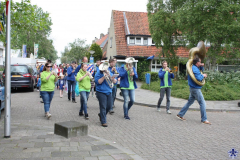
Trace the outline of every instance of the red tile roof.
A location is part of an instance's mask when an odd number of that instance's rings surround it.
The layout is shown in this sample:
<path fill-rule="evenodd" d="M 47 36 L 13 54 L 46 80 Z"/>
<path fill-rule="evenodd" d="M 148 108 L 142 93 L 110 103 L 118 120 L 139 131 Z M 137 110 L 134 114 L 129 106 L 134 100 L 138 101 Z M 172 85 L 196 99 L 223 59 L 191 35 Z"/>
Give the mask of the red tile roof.
<path fill-rule="evenodd" d="M 127 40 L 125 30 L 125 25 L 123 11 L 119 11 L 113 10 L 113 17 L 115 33 L 116 45 L 116 53 L 119 57 L 119 55 L 126 56 L 142 56 L 146 57 L 154 55 L 156 57 L 160 53 L 162 49 L 161 48 L 157 48 L 154 46 L 139 46 L 141 45 L 129 46 L 127 44 Z M 147 14 L 146 12 L 125 12 L 125 13 L 127 20 L 130 33 L 130 34 L 137 35 L 151 35 L 149 31 L 149 26 Z M 188 57 L 188 50 L 185 49 L 181 47 L 177 51 L 177 55 L 181 57 Z"/>
<path fill-rule="evenodd" d="M 106 55 L 107 51 L 105 51 L 102 56 L 102 59 L 106 58 Z"/>
<path fill-rule="evenodd" d="M 96 44 L 100 45 L 108 38 L 108 34 L 107 34 L 100 39 L 95 42 Z"/>

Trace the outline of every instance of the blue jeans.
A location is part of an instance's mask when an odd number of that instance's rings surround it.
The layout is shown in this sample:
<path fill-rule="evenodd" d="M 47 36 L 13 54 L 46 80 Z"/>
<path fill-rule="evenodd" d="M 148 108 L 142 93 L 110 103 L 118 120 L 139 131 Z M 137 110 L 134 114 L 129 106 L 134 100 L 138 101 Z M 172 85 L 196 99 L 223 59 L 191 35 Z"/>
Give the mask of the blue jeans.
<path fill-rule="evenodd" d="M 107 122 L 106 117 L 107 113 L 109 112 L 112 105 L 112 96 L 111 92 L 109 95 L 104 94 L 106 93 L 96 92 L 97 97 L 99 102 L 100 110 L 101 123 L 104 124 Z"/>
<path fill-rule="evenodd" d="M 54 91 L 50 92 L 44 91 L 40 91 L 40 93 L 42 97 L 44 104 L 44 108 L 45 112 L 49 112 L 50 106 L 54 93 Z"/>
<path fill-rule="evenodd" d="M 76 101 L 75 100 L 75 91 L 76 81 L 72 81 L 68 80 L 68 99 L 71 100 L 70 93 L 71 95 L 71 86 L 72 88 L 72 100 Z"/>
<path fill-rule="evenodd" d="M 78 112 L 83 112 L 84 111 L 85 116 L 87 113 L 87 102 L 90 92 L 82 91 L 80 93 L 80 103 L 81 107 L 80 105 L 80 111 Z"/>
<path fill-rule="evenodd" d="M 114 104 L 116 97 L 117 89 L 117 85 L 114 85 L 112 89 L 112 105 L 110 110 L 112 111 L 113 109 Z"/>
<path fill-rule="evenodd" d="M 194 103 L 195 99 L 197 100 L 200 106 L 201 118 L 201 120 L 202 122 L 207 120 L 206 108 L 206 104 L 204 98 L 202 94 L 201 89 L 191 88 L 190 89 L 190 93 L 188 101 L 178 114 L 181 117 L 183 117 L 191 105 Z"/>
<path fill-rule="evenodd" d="M 134 89 L 130 90 L 126 89 L 121 89 L 121 90 L 124 100 L 123 108 L 124 112 L 124 117 L 127 116 L 128 116 L 128 112 L 132 106 L 135 100 L 135 91 Z M 130 100 L 129 102 L 129 98 L 130 96 Z"/>

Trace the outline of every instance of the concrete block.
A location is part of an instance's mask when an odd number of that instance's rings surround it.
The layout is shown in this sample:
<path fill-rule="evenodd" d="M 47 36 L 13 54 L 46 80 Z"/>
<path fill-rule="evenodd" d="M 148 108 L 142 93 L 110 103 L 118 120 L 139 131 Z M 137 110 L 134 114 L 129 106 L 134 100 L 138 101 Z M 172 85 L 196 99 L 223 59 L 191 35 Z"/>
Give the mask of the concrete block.
<path fill-rule="evenodd" d="M 88 135 L 88 125 L 84 124 L 74 121 L 69 121 L 65 122 L 55 123 L 54 132 L 54 134 L 60 135 L 67 138 L 79 136 L 84 136 Z"/>

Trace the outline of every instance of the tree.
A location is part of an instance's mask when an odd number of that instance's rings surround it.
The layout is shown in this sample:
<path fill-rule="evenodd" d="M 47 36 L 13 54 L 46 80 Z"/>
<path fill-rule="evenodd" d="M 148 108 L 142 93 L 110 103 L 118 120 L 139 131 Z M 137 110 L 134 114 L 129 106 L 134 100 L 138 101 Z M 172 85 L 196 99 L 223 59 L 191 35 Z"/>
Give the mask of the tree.
<path fill-rule="evenodd" d="M 96 52 L 92 55 L 94 58 L 94 62 L 96 62 L 96 60 L 101 60 L 102 58 L 102 54 L 103 56 L 102 50 L 100 46 L 101 45 L 95 44 L 97 43 L 93 43 L 90 48 L 89 51 L 94 51 Z M 88 52 L 86 56 L 89 58 L 87 59 L 90 59 L 90 55 L 91 57 L 90 52 Z"/>
<path fill-rule="evenodd" d="M 66 56 L 67 56 L 68 60 L 72 61 L 74 60 L 78 62 L 79 62 L 79 60 L 83 58 L 85 55 L 86 57 L 86 55 L 88 51 L 88 45 L 85 44 L 86 40 L 76 39 L 73 43 L 69 43 L 69 47 L 70 49 Z"/>
<path fill-rule="evenodd" d="M 176 22 L 176 12 L 183 2 L 182 0 L 171 0 L 167 1 L 159 0 L 149 0 L 148 4 L 147 5 L 148 15 L 149 27 L 151 35 L 154 41 L 157 48 L 158 48 L 162 47 L 162 51 L 159 56 L 159 58 L 163 57 L 167 59 L 170 63 L 174 64 L 178 61 L 178 57 L 176 55 L 177 45 L 175 44 L 174 43 L 173 39 L 177 39 L 179 34 L 178 29 L 178 25 Z"/>
<path fill-rule="evenodd" d="M 239 51 L 240 47 L 240 24 L 239 20 L 240 16 L 239 12 L 240 10 L 239 0 L 231 0 L 233 1 L 225 0 L 204 0 L 206 1 L 198 0 L 187 0 L 185 4 L 178 10 L 178 18 L 179 28 L 182 32 L 182 36 L 186 37 L 186 41 L 189 43 L 189 47 L 196 46 L 197 42 L 202 40 L 208 43 L 210 46 L 207 53 L 207 62 L 211 63 L 214 69 L 216 63 L 220 63 L 227 59 L 237 59 L 240 55 Z"/>
<path fill-rule="evenodd" d="M 11 1 L 11 48 L 16 49 L 21 49 L 23 44 L 27 45 L 27 52 L 29 57 L 30 53 L 34 53 L 34 42 L 38 44 L 39 44 L 39 57 L 45 57 L 46 59 L 53 58 L 50 60 L 55 61 L 57 58 L 57 53 L 55 49 L 54 48 L 52 40 L 49 40 L 48 38 L 51 32 L 51 27 L 52 23 L 50 18 L 49 13 L 45 12 L 39 7 L 35 5 L 31 5 L 30 0 L 23 0 L 23 1 L 19 3 L 20 2 L 13 3 L 15 2 Z M 0 40 L 4 42 L 6 42 L 6 37 L 5 30 L 3 34 L 0 36 Z M 5 3 L 1 3 L 3 4 L 1 7 L 0 12 L 2 13 L 5 7 Z"/>

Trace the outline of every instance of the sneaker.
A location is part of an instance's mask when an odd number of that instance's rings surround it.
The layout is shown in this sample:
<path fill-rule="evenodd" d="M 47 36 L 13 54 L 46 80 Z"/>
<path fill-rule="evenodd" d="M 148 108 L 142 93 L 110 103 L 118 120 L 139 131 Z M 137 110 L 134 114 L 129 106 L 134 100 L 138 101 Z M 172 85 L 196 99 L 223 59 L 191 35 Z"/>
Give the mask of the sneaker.
<path fill-rule="evenodd" d="M 42 96 L 39 97 L 42 98 Z"/>
<path fill-rule="evenodd" d="M 123 117 L 127 120 L 130 120 L 130 117 L 128 116 Z"/>
<path fill-rule="evenodd" d="M 49 113 L 47 113 L 47 119 L 50 119 L 51 118 L 51 114 Z"/>
<path fill-rule="evenodd" d="M 71 101 L 69 98 L 68 101 Z"/>
<path fill-rule="evenodd" d="M 99 120 L 101 123 L 101 117 L 99 112 L 98 117 L 99 115 Z"/>
<path fill-rule="evenodd" d="M 158 108 L 157 106 L 157 111 L 160 112 L 160 107 Z"/>
<path fill-rule="evenodd" d="M 187 119 L 184 118 L 179 116 L 179 115 L 175 116 L 179 119 L 183 121 Z"/>
<path fill-rule="evenodd" d="M 88 114 L 86 114 L 85 117 L 86 120 L 90 119 L 89 118 Z"/>
<path fill-rule="evenodd" d="M 42 101 L 40 101 L 40 103 L 45 103 Z"/>
<path fill-rule="evenodd" d="M 168 113 L 166 114 L 171 114 L 171 111 L 169 110 L 165 111 Z"/>
<path fill-rule="evenodd" d="M 103 127 L 108 127 L 108 125 L 106 124 L 102 124 Z"/>
<path fill-rule="evenodd" d="M 206 124 L 212 125 L 211 124 L 208 120 L 207 120 L 201 123 Z"/>
<path fill-rule="evenodd" d="M 113 114 L 115 112 L 112 110 L 108 112 L 111 114 Z"/>
<path fill-rule="evenodd" d="M 74 100 L 72 100 L 72 103 L 78 103 Z"/>
<path fill-rule="evenodd" d="M 83 112 L 79 112 L 79 116 L 83 116 L 84 115 Z"/>

